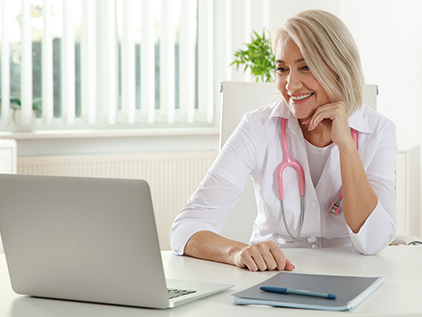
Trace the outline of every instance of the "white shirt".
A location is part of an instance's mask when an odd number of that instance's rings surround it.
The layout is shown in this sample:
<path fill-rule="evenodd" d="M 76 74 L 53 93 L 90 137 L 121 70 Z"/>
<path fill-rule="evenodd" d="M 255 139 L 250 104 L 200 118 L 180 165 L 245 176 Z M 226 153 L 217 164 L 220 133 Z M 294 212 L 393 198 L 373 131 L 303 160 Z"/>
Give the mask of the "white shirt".
<path fill-rule="evenodd" d="M 353 233 L 345 221 L 342 211 L 336 216 L 327 213 L 331 203 L 337 199 L 341 186 L 341 181 L 339 152 L 337 146 L 333 146 L 316 187 L 311 179 L 304 137 L 297 119 L 291 113 L 283 101 L 279 101 L 246 114 L 239 125 L 226 143 L 205 177 L 186 205 L 178 214 L 172 226 L 169 236 L 171 246 L 176 254 L 183 254 L 185 245 L 191 236 L 197 232 L 206 230 L 218 233 L 222 230 L 225 221 L 241 194 L 248 177 L 253 179 L 258 212 L 253 228 L 250 244 L 272 240 L 277 243 L 279 238 L 290 240 L 282 220 L 276 175 L 276 171 L 283 158 L 281 144 L 280 123 L 282 117 L 287 118 L 287 139 L 290 155 L 302 166 L 305 176 L 305 214 L 302 237 L 316 236 L 319 247 L 332 246 L 350 246 L 364 254 L 374 254 L 380 251 L 394 239 L 396 230 L 395 170 L 397 146 L 396 142 L 395 125 L 383 116 L 365 105 L 348 119 L 349 127 L 358 131 L 359 154 L 371 186 L 378 198 L 378 204 L 357 234 Z M 284 205 L 289 226 L 296 232 L 299 223 L 300 207 L 297 173 L 292 168 L 286 168 L 283 173 L 284 195 Z M 285 244 L 279 247 L 312 247 L 307 243 Z"/>
<path fill-rule="evenodd" d="M 325 147 L 317 147 L 312 144 L 306 140 L 305 142 L 308 158 L 310 173 L 313 184 L 316 186 L 319 180 L 328 158 L 331 152 L 331 150 L 334 145 L 334 142 Z"/>

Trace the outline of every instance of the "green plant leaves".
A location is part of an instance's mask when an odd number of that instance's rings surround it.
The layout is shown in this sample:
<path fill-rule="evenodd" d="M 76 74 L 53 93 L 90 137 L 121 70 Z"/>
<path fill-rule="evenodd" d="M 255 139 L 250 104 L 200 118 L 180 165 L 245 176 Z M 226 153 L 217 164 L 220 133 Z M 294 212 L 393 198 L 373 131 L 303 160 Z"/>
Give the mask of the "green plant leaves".
<path fill-rule="evenodd" d="M 236 65 L 236 69 L 238 69 L 240 65 L 244 66 L 244 72 L 249 68 L 255 77 L 257 82 L 261 79 L 262 82 L 274 82 L 275 66 L 275 58 L 269 41 L 270 35 L 269 31 L 264 29 L 261 37 L 255 30 L 251 36 L 251 43 L 245 43 L 247 50 L 239 50 L 235 52 L 235 60 L 229 65 Z"/>
<path fill-rule="evenodd" d="M 21 100 L 18 98 L 10 98 L 10 107 L 15 110 L 20 110 L 21 108 Z M 32 106 L 33 110 L 40 114 L 42 113 L 42 109 L 40 105 L 41 101 L 41 98 L 36 98 L 33 100 L 33 104 Z M 0 104 L 1 102 L 1 97 L 0 99 Z"/>

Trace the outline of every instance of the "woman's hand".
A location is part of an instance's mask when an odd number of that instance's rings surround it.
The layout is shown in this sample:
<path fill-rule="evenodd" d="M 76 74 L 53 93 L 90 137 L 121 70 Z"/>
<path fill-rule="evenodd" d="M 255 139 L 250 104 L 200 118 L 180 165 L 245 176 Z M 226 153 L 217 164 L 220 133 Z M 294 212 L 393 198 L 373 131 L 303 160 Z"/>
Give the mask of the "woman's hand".
<path fill-rule="evenodd" d="M 338 147 L 340 155 L 341 176 L 343 192 L 343 214 L 347 224 L 354 233 L 358 233 L 363 225 L 378 203 L 378 199 L 369 182 L 364 168 L 348 127 L 347 112 L 344 103 L 339 101 L 326 104 L 319 106 L 309 118 L 303 121 L 304 124 L 309 124 L 308 129 L 311 134 L 319 125 L 323 127 L 325 131 L 331 139 Z"/>
<path fill-rule="evenodd" d="M 184 254 L 198 258 L 235 265 L 241 268 L 247 267 L 250 271 L 281 270 L 291 271 L 295 268 L 285 256 L 276 243 L 272 241 L 262 242 L 250 246 L 242 242 L 231 240 L 209 231 L 199 231 L 192 236 L 188 241 L 184 250 Z"/>
<path fill-rule="evenodd" d="M 236 266 L 241 267 L 247 267 L 251 271 L 279 270 L 280 271 L 282 270 L 291 271 L 295 268 L 274 241 L 268 241 L 266 242 L 262 242 L 252 245 L 246 247 L 235 255 L 234 260 Z"/>
<path fill-rule="evenodd" d="M 348 123 L 348 118 L 346 109 L 345 104 L 341 101 L 335 101 L 337 102 L 328 103 L 318 107 L 315 111 L 310 117 L 303 121 L 303 124 L 308 124 L 309 131 L 313 131 L 320 124 L 325 130 L 328 135 L 331 139 L 339 148 L 346 144 L 351 145 L 352 140 Z"/>

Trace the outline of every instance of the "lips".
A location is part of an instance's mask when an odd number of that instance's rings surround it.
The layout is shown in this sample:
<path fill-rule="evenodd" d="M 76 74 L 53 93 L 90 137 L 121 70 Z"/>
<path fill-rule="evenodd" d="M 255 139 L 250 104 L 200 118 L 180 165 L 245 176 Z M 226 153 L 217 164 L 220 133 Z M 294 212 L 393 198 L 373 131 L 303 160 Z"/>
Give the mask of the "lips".
<path fill-rule="evenodd" d="M 290 98 L 294 101 L 301 101 L 307 98 L 308 98 L 314 94 L 315 93 L 309 93 L 307 94 L 300 95 L 294 96 L 290 96 Z"/>

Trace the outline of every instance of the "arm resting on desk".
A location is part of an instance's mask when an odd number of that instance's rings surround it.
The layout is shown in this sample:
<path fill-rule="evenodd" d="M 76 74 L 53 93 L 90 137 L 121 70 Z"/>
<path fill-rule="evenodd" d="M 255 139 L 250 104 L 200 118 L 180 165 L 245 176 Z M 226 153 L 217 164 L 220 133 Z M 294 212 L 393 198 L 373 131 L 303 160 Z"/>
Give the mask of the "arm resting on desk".
<path fill-rule="evenodd" d="M 263 242 L 250 246 L 244 243 L 239 242 L 227 239 L 215 233 L 208 231 L 201 231 L 194 234 L 188 241 L 185 247 L 184 254 L 195 257 L 234 265 L 238 267 L 247 267 L 250 271 L 281 270 L 285 270 L 292 271 L 294 267 L 275 243 L 271 241 L 267 242 Z"/>

